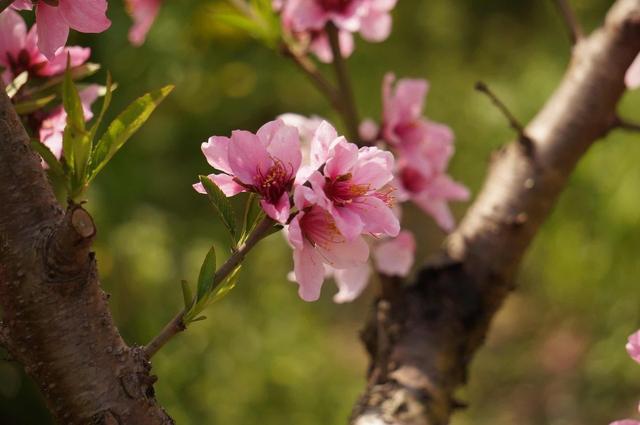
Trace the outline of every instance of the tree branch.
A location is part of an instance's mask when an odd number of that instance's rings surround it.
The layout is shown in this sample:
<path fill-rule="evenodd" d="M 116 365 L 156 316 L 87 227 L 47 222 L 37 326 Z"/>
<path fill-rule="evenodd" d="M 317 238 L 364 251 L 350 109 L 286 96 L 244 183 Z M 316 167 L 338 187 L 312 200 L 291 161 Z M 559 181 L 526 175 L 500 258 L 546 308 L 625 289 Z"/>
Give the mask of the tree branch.
<path fill-rule="evenodd" d="M 541 225 L 548 216 L 577 162 L 592 144 L 607 131 L 615 114 L 617 104 L 625 89 L 623 81 L 626 70 L 640 50 L 640 0 L 618 0 L 609 11 L 604 25 L 575 46 L 570 66 L 559 86 L 525 130 L 532 142 L 532 152 L 523 151 L 520 143 L 511 143 L 495 154 L 483 188 L 458 228 L 451 234 L 439 258 L 423 267 L 413 285 L 398 288 L 395 294 L 378 299 L 362 337 L 371 356 L 369 375 L 382 375 L 370 384 L 353 410 L 352 423 L 356 425 L 445 425 L 460 403 L 453 396 L 456 389 L 466 382 L 468 365 L 483 342 L 492 318 L 514 286 L 514 277 L 522 256 Z M 378 312 L 385 302 L 390 303 L 389 314 L 382 323 L 378 319 Z M 388 341 L 390 355 L 378 356 L 379 340 Z M 386 338 L 380 338 L 379 332 L 386 332 Z"/>
<path fill-rule="evenodd" d="M 226 262 L 217 270 L 214 279 L 214 288 L 218 285 L 235 270 L 237 266 L 241 264 L 249 251 L 255 247 L 257 243 L 268 235 L 275 222 L 266 216 L 256 227 L 249 236 L 244 244 L 228 258 Z M 187 312 L 183 310 L 174 317 L 163 329 L 144 349 L 145 354 L 149 360 L 167 343 L 174 337 L 185 330 L 186 326 L 183 320 L 184 316 Z"/>
<path fill-rule="evenodd" d="M 325 28 L 329 39 L 333 57 L 333 63 L 341 99 L 339 113 L 340 111 L 344 122 L 351 142 L 358 143 L 359 137 L 359 119 L 356 105 L 345 60 L 342 56 L 338 28 L 330 21 Z"/>
<path fill-rule="evenodd" d="M 4 342 L 9 341 L 10 354 L 24 366 L 25 370 L 38 386 L 56 422 L 70 424 L 165 425 L 174 423 L 155 400 L 149 364 L 140 349 L 126 345 L 115 326 L 108 308 L 107 297 L 100 287 L 95 259 L 90 251 L 91 242 L 95 233 L 95 227 L 89 214 L 79 206 L 72 206 L 64 213 L 57 203 L 37 156 L 30 150 L 29 139 L 4 90 L 0 90 L 0 309 L 2 316 Z"/>
<path fill-rule="evenodd" d="M 555 3 L 567 27 L 571 42 L 574 45 L 584 38 L 584 34 L 580 24 L 577 19 L 572 9 L 567 0 L 554 0 L 554 4 Z"/>

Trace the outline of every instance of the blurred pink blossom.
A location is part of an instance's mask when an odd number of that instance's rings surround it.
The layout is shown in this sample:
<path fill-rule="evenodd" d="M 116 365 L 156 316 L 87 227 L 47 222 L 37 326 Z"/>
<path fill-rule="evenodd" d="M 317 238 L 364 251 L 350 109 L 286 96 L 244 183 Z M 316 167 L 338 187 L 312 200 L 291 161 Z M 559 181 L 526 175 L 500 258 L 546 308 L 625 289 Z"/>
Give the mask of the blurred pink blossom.
<path fill-rule="evenodd" d="M 626 349 L 631 358 L 640 364 L 640 330 L 632 335 L 628 338 L 628 342 L 626 346 Z"/>
<path fill-rule="evenodd" d="M 111 23 L 106 16 L 107 0 L 58 0 L 54 2 L 43 1 L 33 2 L 22 0 L 18 0 L 13 3 L 13 7 L 20 10 L 31 9 L 35 5 L 38 39 L 37 44 L 39 49 L 47 58 L 52 59 L 60 53 L 68 38 L 69 28 L 85 33 L 101 33 L 110 27 Z"/>
<path fill-rule="evenodd" d="M 634 89 L 640 87 L 640 55 L 638 55 L 628 69 L 625 75 L 625 82 L 626 86 L 630 89 Z"/>
<path fill-rule="evenodd" d="M 127 11 L 134 21 L 134 23 L 129 32 L 129 40 L 133 45 L 138 46 L 142 45 L 144 43 L 146 36 L 154 21 L 159 11 L 161 4 L 161 0 L 126 0 L 126 5 Z"/>
<path fill-rule="evenodd" d="M 28 71 L 30 77 L 46 77 L 64 73 L 69 55 L 71 67 L 82 65 L 87 61 L 90 55 L 90 49 L 75 46 L 63 48 L 59 53 L 49 61 L 40 51 L 37 46 L 37 25 L 35 25 L 27 32 L 25 21 L 18 13 L 11 9 L 7 9 L 0 14 L 0 65 L 5 68 L 2 78 L 5 85 L 10 83 L 16 76 L 24 71 Z"/>

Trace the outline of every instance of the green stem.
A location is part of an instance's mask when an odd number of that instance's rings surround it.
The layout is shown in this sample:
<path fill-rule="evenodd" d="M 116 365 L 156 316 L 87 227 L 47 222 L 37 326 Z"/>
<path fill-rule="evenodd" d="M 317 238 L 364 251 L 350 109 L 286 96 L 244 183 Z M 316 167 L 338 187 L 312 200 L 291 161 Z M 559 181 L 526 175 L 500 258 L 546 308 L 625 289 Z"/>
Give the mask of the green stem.
<path fill-rule="evenodd" d="M 352 142 L 356 143 L 359 139 L 358 129 L 359 125 L 359 120 L 353 92 L 350 81 L 349 75 L 346 64 L 341 52 L 338 28 L 334 24 L 330 22 L 326 28 L 333 56 L 333 63 L 340 94 L 342 101 L 340 111 L 347 130 L 348 134 Z"/>
<path fill-rule="evenodd" d="M 273 220 L 266 216 L 249 236 L 244 244 L 236 251 L 227 260 L 217 271 L 214 278 L 214 287 L 225 279 L 244 259 L 249 251 L 256 246 L 258 242 L 268 235 L 268 233 L 275 224 Z M 186 313 L 183 309 L 166 325 L 160 333 L 156 336 L 144 347 L 144 352 L 149 360 L 165 345 L 174 337 L 186 329 L 186 325 L 183 320 Z"/>

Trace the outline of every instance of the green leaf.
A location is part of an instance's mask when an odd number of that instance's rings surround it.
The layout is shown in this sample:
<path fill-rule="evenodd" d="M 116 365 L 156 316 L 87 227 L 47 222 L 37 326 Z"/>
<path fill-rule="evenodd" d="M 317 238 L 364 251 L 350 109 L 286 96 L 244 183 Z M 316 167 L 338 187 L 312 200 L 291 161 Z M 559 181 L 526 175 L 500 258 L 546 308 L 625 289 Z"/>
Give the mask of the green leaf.
<path fill-rule="evenodd" d="M 208 301 L 208 305 L 209 305 L 218 301 L 225 297 L 231 290 L 235 288 L 240 275 L 241 265 L 238 265 L 216 289 L 212 297 Z"/>
<path fill-rule="evenodd" d="M 197 300 L 199 301 L 205 298 L 209 293 L 213 287 L 216 273 L 216 257 L 215 248 L 211 247 L 201 267 L 198 280 L 197 293 Z"/>
<path fill-rule="evenodd" d="M 44 161 L 48 164 L 50 172 L 58 177 L 64 178 L 65 174 L 61 164 L 48 147 L 42 143 L 38 140 L 31 140 L 31 147 L 41 156 Z"/>
<path fill-rule="evenodd" d="M 182 279 L 181 284 L 182 292 L 184 304 L 185 311 L 189 310 L 193 304 L 194 300 L 193 299 L 193 295 L 190 287 L 188 281 Z"/>
<path fill-rule="evenodd" d="M 35 99 L 22 102 L 16 104 L 15 107 L 16 112 L 20 115 L 26 115 L 36 111 L 42 108 L 56 98 L 55 94 L 47 96 L 37 99 Z"/>
<path fill-rule="evenodd" d="M 108 71 L 105 89 L 104 97 L 100 113 L 99 114 L 90 130 L 91 137 L 92 142 L 95 137 L 97 131 L 104 118 L 104 116 L 110 105 L 114 88 L 114 87 L 111 75 Z"/>
<path fill-rule="evenodd" d="M 192 323 L 200 321 L 206 320 L 206 316 L 200 316 L 195 318 L 190 321 Z"/>
<path fill-rule="evenodd" d="M 22 87 L 27 83 L 28 79 L 28 71 L 24 71 L 16 76 L 12 82 L 6 87 L 6 92 L 9 98 L 13 98 Z"/>
<path fill-rule="evenodd" d="M 96 176 L 115 154 L 137 131 L 147 120 L 155 109 L 173 89 L 173 86 L 169 85 L 140 97 L 132 103 L 113 121 L 97 143 L 91 155 L 91 163 L 89 167 L 88 178 L 89 182 Z"/>
<path fill-rule="evenodd" d="M 236 13 L 216 13 L 215 15 L 217 19 L 218 19 L 225 24 L 249 33 L 253 35 L 257 35 L 262 31 L 258 23 L 254 20 L 244 15 Z"/>
<path fill-rule="evenodd" d="M 237 233 L 235 217 L 232 207 L 227 197 L 217 185 L 206 176 L 200 175 L 199 179 L 205 190 L 211 203 L 221 219 L 235 241 Z"/>
<path fill-rule="evenodd" d="M 75 132 L 85 132 L 85 124 L 84 113 L 80 97 L 71 75 L 69 64 L 67 66 L 63 83 L 63 105 L 64 109 L 67 114 L 67 126 L 71 126 Z"/>
<path fill-rule="evenodd" d="M 250 193 L 250 194 L 245 205 L 245 209 L 243 219 L 243 224 L 241 242 L 243 242 L 246 238 L 252 231 L 260 220 L 264 217 L 264 214 L 261 207 L 260 207 L 258 198 L 255 193 Z"/>
<path fill-rule="evenodd" d="M 71 76 L 74 80 L 78 80 L 92 75 L 96 73 L 100 68 L 100 64 L 90 63 L 85 63 L 85 64 L 75 67 L 71 69 Z M 64 81 L 65 75 L 61 75 L 48 78 L 45 83 L 32 89 L 28 90 L 28 94 L 32 96 L 33 95 L 40 92 L 47 91 L 52 88 Z"/>

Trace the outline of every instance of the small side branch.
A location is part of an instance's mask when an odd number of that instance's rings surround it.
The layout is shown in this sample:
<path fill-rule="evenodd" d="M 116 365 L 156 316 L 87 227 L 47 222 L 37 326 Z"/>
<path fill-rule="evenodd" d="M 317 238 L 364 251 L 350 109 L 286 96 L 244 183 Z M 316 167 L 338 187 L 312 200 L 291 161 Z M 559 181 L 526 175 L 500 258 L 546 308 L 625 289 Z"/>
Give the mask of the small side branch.
<path fill-rule="evenodd" d="M 584 38 L 584 34 L 580 24 L 577 19 L 570 5 L 567 0 L 554 0 L 562 18 L 565 23 L 569 33 L 570 39 L 573 45 L 577 44 L 580 40 Z"/>
<path fill-rule="evenodd" d="M 630 132 L 640 132 L 640 123 L 630 121 L 616 116 L 613 121 L 610 130 L 619 129 Z"/>
<path fill-rule="evenodd" d="M 530 153 L 533 148 L 533 142 L 527 135 L 524 127 L 508 108 L 493 92 L 486 83 L 479 81 L 475 85 L 476 90 L 488 96 L 491 101 L 500 111 L 504 115 L 512 129 L 517 133 L 520 144 Z"/>
<path fill-rule="evenodd" d="M 333 62 L 339 89 L 341 101 L 341 106 L 338 110 L 342 115 L 344 121 L 350 138 L 350 141 L 356 143 L 359 138 L 358 130 L 359 124 L 359 119 L 355 102 L 354 95 L 351 85 L 348 72 L 345 61 L 342 55 L 339 37 L 339 32 L 337 28 L 333 23 L 329 23 L 326 28 L 333 56 Z"/>
<path fill-rule="evenodd" d="M 256 246 L 259 241 L 269 235 L 269 232 L 276 223 L 266 216 L 256 227 L 247 240 L 217 271 L 214 278 L 214 287 L 225 279 L 244 259 L 249 251 Z M 187 312 L 183 310 L 174 317 L 152 341 L 144 347 L 144 353 L 149 360 L 165 345 L 174 337 L 185 330 L 186 326 L 183 319 Z"/>

